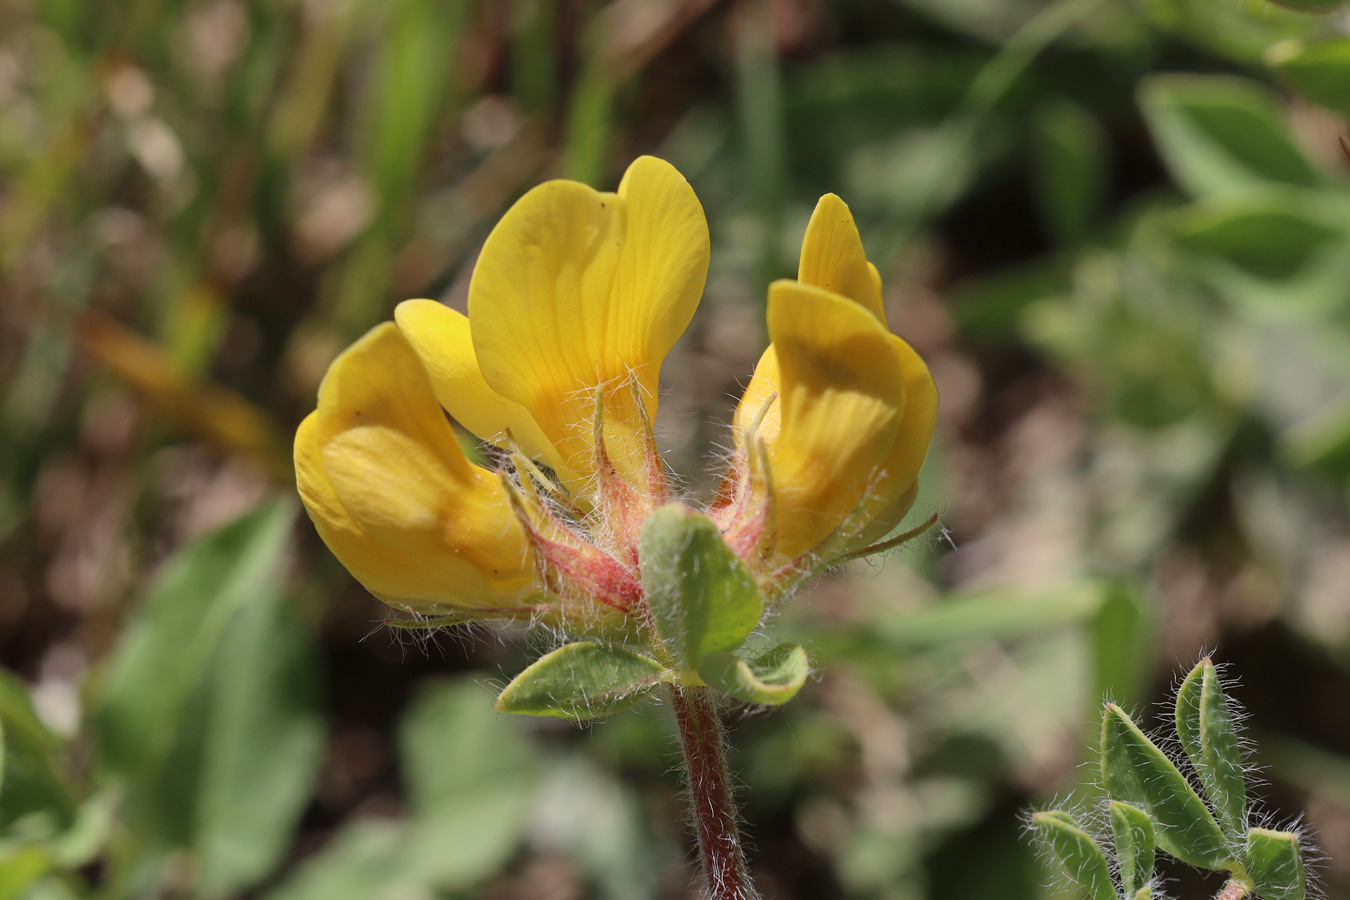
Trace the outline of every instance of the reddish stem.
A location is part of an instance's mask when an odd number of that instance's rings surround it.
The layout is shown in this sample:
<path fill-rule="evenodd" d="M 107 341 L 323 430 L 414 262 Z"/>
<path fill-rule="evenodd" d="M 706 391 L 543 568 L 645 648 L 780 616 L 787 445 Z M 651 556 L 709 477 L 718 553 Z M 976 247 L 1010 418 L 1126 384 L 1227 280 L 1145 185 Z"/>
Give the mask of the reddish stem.
<path fill-rule="evenodd" d="M 737 826 L 736 810 L 726 761 L 722 731 L 710 690 L 705 687 L 685 688 L 671 684 L 669 691 L 681 742 L 691 806 L 696 829 L 707 900 L 756 900 L 760 896 L 755 891 L 746 868 Z"/>
<path fill-rule="evenodd" d="M 1243 900 L 1247 895 L 1248 890 L 1247 885 L 1234 878 L 1228 882 L 1215 900 Z"/>

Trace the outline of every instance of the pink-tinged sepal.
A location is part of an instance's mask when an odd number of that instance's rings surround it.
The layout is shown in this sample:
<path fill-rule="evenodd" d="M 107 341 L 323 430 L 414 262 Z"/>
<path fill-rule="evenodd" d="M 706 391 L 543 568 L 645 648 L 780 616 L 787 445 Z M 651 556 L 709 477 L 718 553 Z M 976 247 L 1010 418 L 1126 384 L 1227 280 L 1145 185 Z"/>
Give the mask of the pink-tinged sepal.
<path fill-rule="evenodd" d="M 502 478 L 514 512 L 522 525 L 536 561 L 540 577 L 549 590 L 573 604 L 591 601 L 624 613 L 634 610 L 641 600 L 641 588 L 636 572 L 589 542 L 566 523 L 553 514 L 528 477 L 523 479 L 524 489 L 504 472 Z"/>
<path fill-rule="evenodd" d="M 593 448 L 597 485 L 598 511 L 593 518 L 602 542 L 629 565 L 637 566 L 637 544 L 643 524 L 652 511 L 668 502 L 670 493 L 659 451 L 642 402 L 641 385 L 635 380 L 629 383 L 635 406 L 638 410 L 643 426 L 640 430 L 642 462 L 645 477 L 641 486 L 635 484 L 616 466 L 608 450 L 603 430 L 604 409 L 603 394 L 597 390 L 593 420 Z"/>

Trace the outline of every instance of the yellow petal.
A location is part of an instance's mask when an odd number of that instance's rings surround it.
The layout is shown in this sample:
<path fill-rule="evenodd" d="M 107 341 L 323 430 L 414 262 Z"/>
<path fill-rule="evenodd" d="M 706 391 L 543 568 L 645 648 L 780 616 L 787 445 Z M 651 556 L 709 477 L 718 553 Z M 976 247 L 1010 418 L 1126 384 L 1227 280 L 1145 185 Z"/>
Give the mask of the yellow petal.
<path fill-rule="evenodd" d="M 604 388 L 604 433 L 613 462 L 626 477 L 640 478 L 646 423 L 655 413 L 660 363 L 693 314 L 706 276 L 709 247 L 706 221 L 691 188 L 669 164 L 646 156 L 632 164 L 617 194 L 601 193 L 573 181 L 550 181 L 531 190 L 507 212 L 487 239 L 471 280 L 469 302 L 472 338 L 484 381 L 498 393 L 525 408 L 560 454 L 562 466 L 587 476 L 594 472 L 591 428 L 596 389 Z M 642 408 L 633 398 L 633 381 L 642 393 Z"/>
<path fill-rule="evenodd" d="M 928 368 L 917 352 L 898 336 L 892 335 L 891 342 L 902 367 L 905 399 L 903 414 L 894 442 L 882 466 L 884 477 L 877 490 L 869 495 L 865 518 L 868 523 L 857 541 L 861 546 L 877 542 L 898 525 L 910 508 L 915 498 L 918 475 L 926 457 L 935 428 L 938 403 L 938 391 Z"/>
<path fill-rule="evenodd" d="M 430 383 L 413 349 L 391 322 L 374 329 L 335 360 L 320 388 L 318 407 L 297 430 L 295 453 L 298 489 L 319 533 L 340 561 L 373 593 L 395 606 L 423 611 L 454 607 L 503 608 L 528 604 L 535 589 L 524 533 L 511 511 L 503 486 L 494 474 L 468 462 L 432 392 Z"/>
<path fill-rule="evenodd" d="M 821 197 L 809 221 L 803 241 L 797 280 L 852 299 L 871 312 L 884 324 L 885 316 L 882 304 L 879 272 L 868 261 L 854 220 L 846 204 L 835 194 L 827 194 Z"/>
<path fill-rule="evenodd" d="M 629 368 L 650 363 L 654 379 L 666 354 L 684 332 L 694 314 L 704 286 L 710 253 L 709 233 L 703 209 L 687 180 L 672 166 L 664 161 L 647 155 L 634 161 L 623 176 L 618 193 L 627 206 L 627 224 L 625 241 L 613 293 L 610 341 Z M 654 392 L 650 412 L 655 413 Z"/>
<path fill-rule="evenodd" d="M 774 397 L 778 390 L 781 377 L 775 348 L 771 344 L 764 352 L 756 366 L 752 379 L 743 392 L 734 414 L 733 431 L 738 450 L 743 449 L 745 439 L 752 427 L 760 440 L 771 442 L 776 438 L 780 430 L 781 406 Z"/>
<path fill-rule="evenodd" d="M 858 511 L 866 493 L 874 488 L 902 421 L 905 402 L 902 364 L 894 349 L 893 337 L 871 311 L 838 295 L 797 282 L 780 280 L 770 287 L 768 321 L 780 371 L 781 431 L 768 449 L 775 490 L 779 555 L 790 559 L 814 550 Z"/>
<path fill-rule="evenodd" d="M 454 419 L 482 440 L 502 444 L 507 434 L 529 456 L 541 460 L 556 468 L 561 466 L 557 451 L 524 407 L 503 397 L 488 386 L 480 371 L 471 338 L 469 319 L 457 311 L 431 300 L 417 299 L 402 302 L 396 307 L 395 318 L 400 330 L 416 352 L 428 374 L 436 398 Z"/>

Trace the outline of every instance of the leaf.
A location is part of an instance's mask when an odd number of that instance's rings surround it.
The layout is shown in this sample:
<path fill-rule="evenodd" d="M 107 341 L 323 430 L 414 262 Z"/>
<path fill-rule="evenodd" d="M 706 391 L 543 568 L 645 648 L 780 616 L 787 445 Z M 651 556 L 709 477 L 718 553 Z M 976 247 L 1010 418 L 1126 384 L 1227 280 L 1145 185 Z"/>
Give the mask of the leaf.
<path fill-rule="evenodd" d="M 319 660 L 309 629 L 284 599 L 276 594 L 270 602 L 259 602 L 241 611 L 224 636 L 210 671 L 209 706 L 200 776 L 196 788 L 192 843 L 200 866 L 200 884 L 209 894 L 232 895 L 264 877 L 279 864 L 290 844 L 292 832 L 311 794 L 325 746 L 325 729 L 318 711 Z"/>
<path fill-rule="evenodd" d="M 1346 0 L 1272 0 L 1270 1 L 1288 9 L 1304 13 L 1326 13 L 1346 5 Z"/>
<path fill-rule="evenodd" d="M 407 866 L 422 879 L 442 891 L 467 888 L 501 870 L 520 844 L 530 823 L 539 766 L 537 758 L 518 721 L 498 715 L 487 701 L 479 684 L 468 679 L 430 685 L 419 693 L 399 724 L 399 757 L 413 812 L 413 827 L 407 839 Z"/>
<path fill-rule="evenodd" d="M 1259 828 L 1252 828 L 1248 833 L 1243 863 L 1262 900 L 1304 900 L 1307 889 L 1306 878 L 1298 834 Z"/>
<path fill-rule="evenodd" d="M 764 609 L 753 576 L 732 550 L 725 544 L 717 528 L 707 517 L 679 504 L 670 504 L 655 511 L 644 524 L 639 549 L 640 566 L 644 590 L 659 636 L 679 665 L 689 671 L 698 670 L 703 659 L 711 654 L 730 652 L 740 647 L 759 622 Z"/>
<path fill-rule="evenodd" d="M 399 723 L 398 740 L 401 768 L 415 814 L 431 813 L 486 785 L 523 784 L 532 780 L 539 763 L 515 720 L 504 718 L 492 709 L 479 685 L 468 679 L 458 682 L 434 683 L 420 690 Z"/>
<path fill-rule="evenodd" d="M 1100 760 L 1104 787 L 1111 798 L 1143 808 L 1155 822 L 1157 845 L 1178 859 L 1201 868 L 1221 870 L 1230 859 L 1223 832 L 1190 784 L 1166 756 L 1118 706 L 1107 704 L 1104 713 Z"/>
<path fill-rule="evenodd" d="M 1109 696 L 1120 702 L 1128 703 L 1139 699 L 1157 642 L 1155 632 L 1155 613 L 1146 591 L 1136 582 L 1122 580 L 1102 582 L 1100 589 L 1102 596 L 1101 605 L 1090 623 L 1094 681 L 1093 698 Z"/>
<path fill-rule="evenodd" d="M 411 817 L 406 820 L 358 816 L 346 823 L 323 849 L 305 859 L 281 884 L 263 896 L 270 900 L 395 900 L 399 898 L 467 895 L 476 885 L 501 870 L 520 845 L 528 828 L 537 783 L 538 761 L 515 722 L 494 712 L 479 685 L 468 680 L 432 684 L 419 692 L 398 725 L 399 764 L 410 798 Z"/>
<path fill-rule="evenodd" d="M 8 833 L 16 822 L 27 819 L 26 827 L 35 827 L 35 819 L 41 819 L 41 833 L 53 833 L 69 827 L 76 817 L 77 799 L 68 775 L 59 762 L 66 752 L 61 742 L 40 719 L 33 708 L 26 685 L 15 675 L 0 668 L 0 720 L 4 730 L 5 780 L 0 808 L 0 833 Z"/>
<path fill-rule="evenodd" d="M 658 662 L 635 652 L 591 642 L 579 642 L 566 645 L 546 655 L 528 667 L 503 690 L 496 701 L 496 709 L 501 712 L 575 719 L 579 721 L 605 716 L 622 709 L 660 681 L 664 669 Z"/>
<path fill-rule="evenodd" d="M 1249 312 L 1268 318 L 1301 322 L 1321 318 L 1340 308 L 1350 271 L 1350 234 L 1346 227 L 1347 207 L 1342 197 L 1317 195 L 1304 189 L 1273 186 L 1238 190 L 1198 202 L 1167 217 L 1175 245 L 1185 252 L 1191 271 L 1223 298 Z"/>
<path fill-rule="evenodd" d="M 1037 836 L 1061 865 L 1068 876 L 1094 900 L 1118 900 L 1112 881 L 1108 863 L 1104 853 L 1092 837 L 1080 828 L 1069 813 L 1061 811 L 1036 812 L 1031 819 Z"/>
<path fill-rule="evenodd" d="M 780 644 L 748 662 L 728 653 L 717 653 L 707 656 L 699 670 L 700 676 L 713 687 L 744 702 L 769 705 L 781 705 L 794 697 L 804 684 L 809 671 L 807 655 L 801 646 L 793 644 Z"/>
<path fill-rule="evenodd" d="M 1127 803 L 1111 800 L 1108 807 L 1118 872 L 1124 890 L 1127 895 L 1146 889 L 1152 874 L 1155 862 L 1155 836 L 1152 822 L 1147 813 L 1140 809 Z"/>
<path fill-rule="evenodd" d="M 1239 837 L 1248 831 L 1246 781 L 1242 765 L 1242 750 L 1230 710 L 1215 667 L 1209 658 L 1203 658 L 1184 680 L 1177 691 L 1175 714 L 1177 732 L 1182 745 L 1198 776 L 1202 787 L 1225 831 L 1232 837 Z"/>
<path fill-rule="evenodd" d="M 1071 101 L 1059 99 L 1041 106 L 1034 119 L 1035 132 L 1034 157 L 1038 204 L 1042 217 L 1061 244 L 1077 244 L 1085 238 L 1100 208 L 1105 184 L 1107 148 L 1102 128 L 1092 114 Z"/>
<path fill-rule="evenodd" d="M 1098 613 L 1104 598 L 1103 585 L 1094 581 L 1081 581 L 1043 591 L 1015 591 L 996 589 L 945 598 L 942 603 L 885 620 L 873 627 L 880 641 L 896 652 L 908 652 L 981 639 L 1010 639 L 1088 620 Z"/>
<path fill-rule="evenodd" d="M 1321 187 L 1326 180 L 1291 138 L 1270 91 L 1253 81 L 1227 76 L 1163 75 L 1145 80 L 1138 99 L 1157 147 L 1176 182 L 1197 198 L 1245 186 L 1275 182 L 1313 188 Z"/>
<path fill-rule="evenodd" d="M 29 896 L 32 886 L 50 872 L 55 864 L 49 849 L 38 844 L 16 843 L 9 846 L 0 847 L 0 900 L 20 900 Z"/>
<path fill-rule="evenodd" d="M 109 667 L 104 693 L 95 711 L 103 765 L 127 789 L 126 818 L 145 862 L 130 878 L 152 878 L 156 861 L 181 848 L 191 852 L 198 866 L 194 889 L 210 895 L 238 893 L 270 872 L 288 848 L 294 827 L 307 801 L 323 748 L 323 728 L 317 711 L 318 663 L 309 630 L 281 595 L 294 509 L 292 503 L 275 501 L 181 550 L 170 562 L 126 630 Z M 127 894 L 149 892 L 148 883 L 119 885 Z"/>
<path fill-rule="evenodd" d="M 1350 115 L 1350 38 L 1343 37 L 1311 44 L 1295 39 L 1281 42 L 1270 47 L 1265 56 L 1265 62 L 1281 81 L 1308 100 L 1346 115 Z M 1338 4 L 1345 0 L 1334 0 Z"/>

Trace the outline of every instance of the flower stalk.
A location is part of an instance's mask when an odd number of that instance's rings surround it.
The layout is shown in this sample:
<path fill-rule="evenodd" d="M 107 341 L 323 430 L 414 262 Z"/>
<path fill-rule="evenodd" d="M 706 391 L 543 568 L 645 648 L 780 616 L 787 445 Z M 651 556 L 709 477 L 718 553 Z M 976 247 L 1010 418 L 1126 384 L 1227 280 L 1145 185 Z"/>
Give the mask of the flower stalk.
<path fill-rule="evenodd" d="M 692 816 L 696 832 L 707 900 L 756 900 L 760 895 L 755 891 L 746 867 L 738 827 L 738 820 L 726 757 L 723 733 L 711 690 L 705 686 L 691 687 L 669 684 L 668 691 L 679 735 Z"/>

